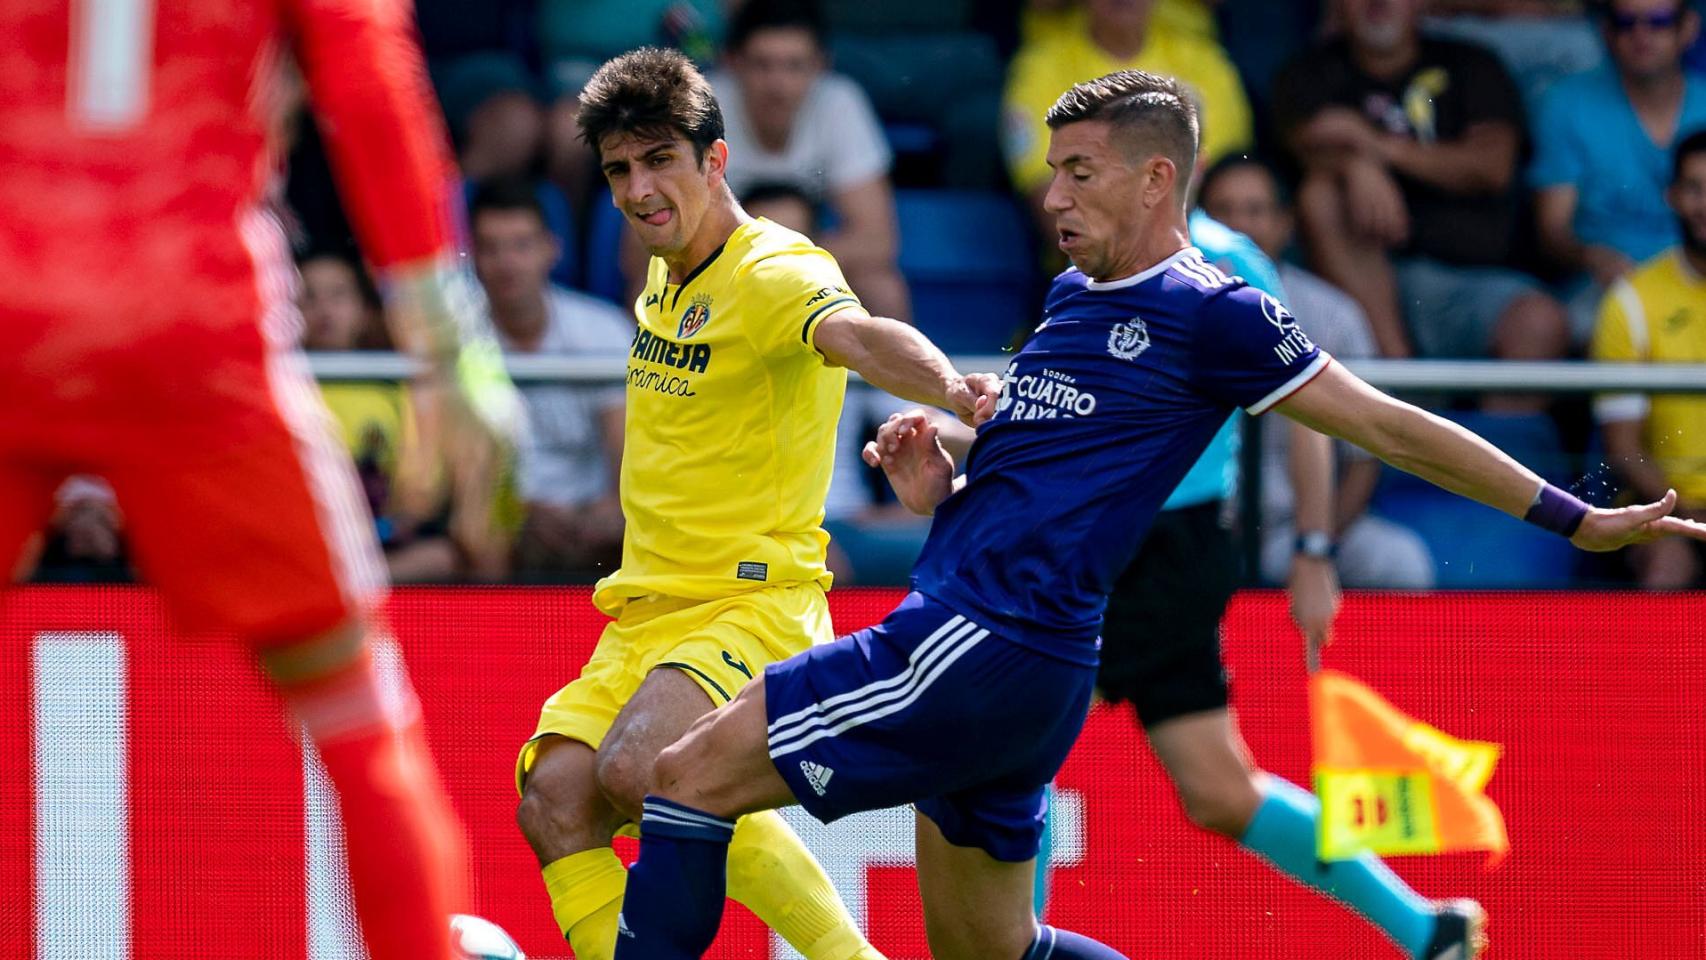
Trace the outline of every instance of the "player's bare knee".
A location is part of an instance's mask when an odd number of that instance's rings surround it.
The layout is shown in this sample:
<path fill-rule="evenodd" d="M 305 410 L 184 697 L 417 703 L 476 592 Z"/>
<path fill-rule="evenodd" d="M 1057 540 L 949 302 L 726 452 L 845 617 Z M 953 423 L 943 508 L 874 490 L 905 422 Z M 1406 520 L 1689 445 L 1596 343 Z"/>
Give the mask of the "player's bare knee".
<path fill-rule="evenodd" d="M 699 765 L 694 758 L 699 749 L 693 741 L 694 737 L 690 734 L 663 750 L 658 756 L 653 766 L 653 780 L 655 792 L 671 799 L 691 803 L 695 800 L 699 785 L 694 779 Z"/>
<path fill-rule="evenodd" d="M 524 793 L 517 807 L 517 824 L 542 864 L 600 845 L 599 828 L 585 817 L 583 811 L 567 805 L 555 804 L 539 790 L 531 789 Z M 609 843 L 607 836 L 602 842 Z"/>
<path fill-rule="evenodd" d="M 1181 786 L 1179 792 L 1180 800 L 1187 818 L 1198 828 L 1235 839 L 1241 837 L 1248 828 L 1253 812 L 1249 805 L 1230 791 L 1203 789 L 1192 789 Z"/>
<path fill-rule="evenodd" d="M 637 821 L 640 817 L 645 796 L 652 790 L 653 767 L 656 759 L 647 751 L 620 743 L 608 744 L 597 754 L 595 773 L 598 788 L 610 804 L 630 819 Z"/>
<path fill-rule="evenodd" d="M 526 780 L 516 813 L 518 828 L 543 863 L 609 843 L 624 818 L 603 801 L 595 784 L 576 774 L 573 765 L 541 763 L 532 770 Z"/>

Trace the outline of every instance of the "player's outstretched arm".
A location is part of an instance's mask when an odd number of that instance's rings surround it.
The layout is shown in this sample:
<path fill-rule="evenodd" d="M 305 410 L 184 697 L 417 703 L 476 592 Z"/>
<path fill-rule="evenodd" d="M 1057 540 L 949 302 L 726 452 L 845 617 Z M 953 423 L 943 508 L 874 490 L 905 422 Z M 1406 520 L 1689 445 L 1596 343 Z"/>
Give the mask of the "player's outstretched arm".
<path fill-rule="evenodd" d="M 1337 363 L 1329 364 L 1317 377 L 1281 402 L 1275 409 L 1317 431 L 1358 444 L 1386 462 L 1451 491 L 1564 535 L 1581 549 L 1604 552 L 1673 533 L 1706 540 L 1706 526 L 1669 516 L 1677 501 L 1673 491 L 1655 503 L 1620 509 L 1594 509 L 1548 483 L 1471 431 L 1376 390 Z"/>
<path fill-rule="evenodd" d="M 295 49 L 357 237 L 386 296 L 386 319 L 399 346 L 428 364 L 439 401 L 442 449 L 465 493 L 495 488 L 525 425 L 522 404 L 504 369 L 501 352 L 478 303 L 479 293 L 460 255 L 454 222 L 461 191 L 441 115 L 433 99 L 407 0 L 286 0 Z M 486 532 L 461 538 L 469 549 L 500 550 L 503 534 L 485 517 L 465 527 Z M 404 489 L 433 486 L 425 477 L 403 477 Z"/>
<path fill-rule="evenodd" d="M 963 478 L 956 480 L 954 463 L 939 441 L 937 428 L 926 411 L 913 410 L 892 415 L 879 429 L 876 439 L 866 444 L 862 455 L 866 463 L 884 470 L 901 503 L 914 513 L 927 516 L 933 514 L 937 506 L 964 482 Z"/>
<path fill-rule="evenodd" d="M 975 427 L 993 415 L 1002 384 L 998 375 L 990 374 L 961 375 L 939 348 L 913 326 L 889 318 L 873 317 L 857 307 L 847 307 L 822 320 L 815 329 L 813 343 L 830 363 L 855 371 L 874 386 L 902 399 L 952 410 L 962 421 Z"/>

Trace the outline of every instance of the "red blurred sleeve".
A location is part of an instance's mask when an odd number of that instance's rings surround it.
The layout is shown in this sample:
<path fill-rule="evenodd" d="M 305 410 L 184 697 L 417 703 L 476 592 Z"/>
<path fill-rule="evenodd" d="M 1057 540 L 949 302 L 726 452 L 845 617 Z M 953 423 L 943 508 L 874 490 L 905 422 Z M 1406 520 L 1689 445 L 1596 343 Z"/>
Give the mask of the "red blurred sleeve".
<path fill-rule="evenodd" d="M 295 35 L 295 46 L 347 213 L 368 260 L 380 270 L 447 254 L 457 240 L 454 206 L 458 182 L 441 113 L 432 93 L 416 35 L 411 0 L 285 0 Z"/>

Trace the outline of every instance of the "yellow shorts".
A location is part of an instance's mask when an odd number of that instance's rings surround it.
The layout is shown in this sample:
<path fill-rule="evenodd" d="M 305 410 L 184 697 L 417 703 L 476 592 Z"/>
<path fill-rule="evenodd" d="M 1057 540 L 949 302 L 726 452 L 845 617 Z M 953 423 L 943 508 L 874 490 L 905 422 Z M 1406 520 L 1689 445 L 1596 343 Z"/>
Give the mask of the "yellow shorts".
<path fill-rule="evenodd" d="M 594 651 L 577 678 L 545 701 L 535 733 L 520 750 L 516 771 L 518 792 L 535 761 L 540 738 L 550 735 L 564 736 L 597 749 L 620 711 L 652 670 L 663 666 L 682 670 L 702 687 L 717 707 L 726 703 L 764 667 L 834 638 L 824 589 L 816 583 L 780 585 L 713 600 L 692 600 L 663 597 L 629 600 L 617 619 L 607 624 Z"/>

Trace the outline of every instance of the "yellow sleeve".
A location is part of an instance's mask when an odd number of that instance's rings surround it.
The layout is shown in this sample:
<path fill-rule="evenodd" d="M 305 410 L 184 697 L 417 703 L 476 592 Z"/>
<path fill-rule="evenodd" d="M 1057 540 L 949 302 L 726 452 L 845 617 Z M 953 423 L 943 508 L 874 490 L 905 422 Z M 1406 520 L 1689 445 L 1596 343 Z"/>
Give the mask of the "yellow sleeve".
<path fill-rule="evenodd" d="M 1612 286 L 1602 298 L 1589 349 L 1590 359 L 1605 362 L 1633 362 L 1646 359 L 1647 350 L 1637 342 L 1633 324 L 1640 319 L 1629 317 L 1625 302 L 1632 300 L 1636 309 L 1640 308 L 1638 297 L 1627 280 L 1620 280 Z M 1650 400 L 1646 395 L 1638 393 L 1598 394 L 1592 399 L 1595 416 L 1600 423 L 1621 422 L 1645 419 L 1650 409 Z"/>
<path fill-rule="evenodd" d="M 1616 292 L 1627 281 L 1619 281 L 1601 300 L 1589 348 L 1589 355 L 1593 360 L 1615 362 L 1633 362 L 1643 359 L 1635 346 L 1627 315 Z"/>
<path fill-rule="evenodd" d="M 767 256 L 753 263 L 748 269 L 747 286 L 743 293 L 753 313 L 744 323 L 759 352 L 765 356 L 782 355 L 802 350 L 818 355 L 813 342 L 814 331 L 822 320 L 843 309 L 862 306 L 860 300 L 851 290 L 833 256 L 821 248 L 805 247 Z"/>
<path fill-rule="evenodd" d="M 1063 61 L 1057 44 L 1043 43 L 1020 48 L 1012 62 L 1003 101 L 1003 148 L 1012 181 L 1019 192 L 1028 194 L 1048 181 L 1049 171 L 1046 161 L 1049 133 L 1044 117 L 1048 110 L 1073 81 L 1063 80 L 1059 67 Z"/>

